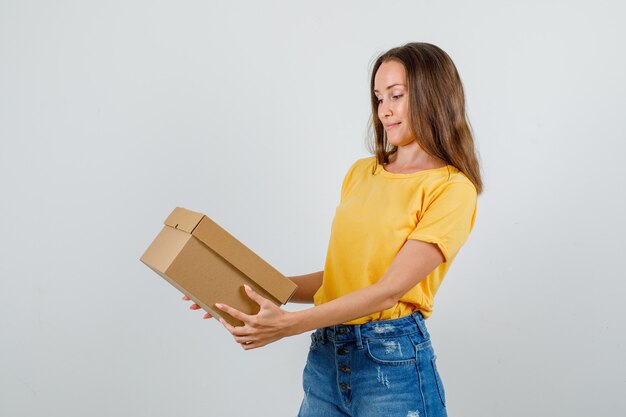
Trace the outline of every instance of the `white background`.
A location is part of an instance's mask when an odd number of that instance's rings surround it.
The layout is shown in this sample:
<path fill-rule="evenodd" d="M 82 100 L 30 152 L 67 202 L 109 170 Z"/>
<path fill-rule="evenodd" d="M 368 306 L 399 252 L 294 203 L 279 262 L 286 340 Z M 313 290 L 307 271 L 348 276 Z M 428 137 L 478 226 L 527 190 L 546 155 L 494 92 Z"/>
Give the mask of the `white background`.
<path fill-rule="evenodd" d="M 190 312 L 177 291 L 138 260 L 175 205 L 205 212 L 287 276 L 321 270 L 343 175 L 354 160 L 368 155 L 364 144 L 369 114 L 369 69 L 377 54 L 410 41 L 433 42 L 451 54 L 462 77 L 486 182 L 474 231 L 442 285 L 429 325 L 446 389 L 450 416 L 623 416 L 626 411 L 626 365 L 624 312 L 625 144 L 626 75 L 624 9 L 619 1 L 391 1 L 54 1 L 1 0 L 0 13 L 0 416 L 37 416 L 295 416 L 301 399 L 301 374 L 310 342 L 307 334 L 244 353 L 217 322 L 201 320 L 201 312 Z"/>

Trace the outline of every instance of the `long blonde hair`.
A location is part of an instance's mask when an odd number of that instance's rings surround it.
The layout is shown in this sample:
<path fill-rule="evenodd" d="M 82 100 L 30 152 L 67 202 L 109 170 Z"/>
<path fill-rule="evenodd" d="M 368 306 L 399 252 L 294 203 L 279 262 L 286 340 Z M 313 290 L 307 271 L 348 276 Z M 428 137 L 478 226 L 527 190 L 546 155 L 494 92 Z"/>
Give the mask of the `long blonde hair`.
<path fill-rule="evenodd" d="M 479 194 L 483 190 L 479 164 L 475 149 L 472 131 L 465 110 L 465 97 L 462 83 L 456 67 L 448 54 L 438 47 L 428 43 L 408 43 L 402 46 L 393 48 L 379 56 L 372 67 L 370 88 L 372 115 L 370 122 L 370 127 L 374 134 L 370 136 L 370 147 L 381 165 L 389 162 L 389 157 L 397 150 L 396 146 L 388 143 L 383 125 L 378 116 L 378 99 L 374 93 L 374 78 L 381 64 L 394 59 L 405 66 L 407 77 L 411 128 L 420 147 L 430 155 L 454 166 L 466 175 L 475 186 Z"/>

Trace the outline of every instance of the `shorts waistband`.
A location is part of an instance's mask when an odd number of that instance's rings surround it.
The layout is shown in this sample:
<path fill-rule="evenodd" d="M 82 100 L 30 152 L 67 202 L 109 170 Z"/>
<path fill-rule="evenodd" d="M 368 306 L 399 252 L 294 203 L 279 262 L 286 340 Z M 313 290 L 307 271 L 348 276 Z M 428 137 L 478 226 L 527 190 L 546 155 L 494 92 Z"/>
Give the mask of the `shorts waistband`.
<path fill-rule="evenodd" d="M 341 324 L 330 326 L 316 330 L 321 333 L 319 336 L 324 339 L 343 342 L 356 341 L 360 343 L 362 339 L 384 338 L 395 337 L 413 333 L 419 331 L 423 339 L 426 340 L 430 338 L 422 315 L 419 311 L 410 315 L 395 319 L 367 322 L 369 323 L 351 325 Z"/>

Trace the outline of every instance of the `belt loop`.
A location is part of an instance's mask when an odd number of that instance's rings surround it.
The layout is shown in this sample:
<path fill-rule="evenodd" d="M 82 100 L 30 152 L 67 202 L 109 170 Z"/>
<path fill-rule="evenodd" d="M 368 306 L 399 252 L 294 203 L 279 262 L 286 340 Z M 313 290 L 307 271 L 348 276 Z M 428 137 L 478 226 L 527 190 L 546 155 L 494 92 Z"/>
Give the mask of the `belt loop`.
<path fill-rule="evenodd" d="M 412 314 L 412 315 L 416 323 L 421 334 L 424 339 L 428 338 L 425 326 L 423 321 L 423 317 L 419 311 L 416 312 Z"/>
<path fill-rule="evenodd" d="M 361 325 L 359 324 L 355 324 L 354 327 L 355 336 L 357 349 L 361 350 L 363 347 L 361 335 L 361 328 L 360 330 Z"/>

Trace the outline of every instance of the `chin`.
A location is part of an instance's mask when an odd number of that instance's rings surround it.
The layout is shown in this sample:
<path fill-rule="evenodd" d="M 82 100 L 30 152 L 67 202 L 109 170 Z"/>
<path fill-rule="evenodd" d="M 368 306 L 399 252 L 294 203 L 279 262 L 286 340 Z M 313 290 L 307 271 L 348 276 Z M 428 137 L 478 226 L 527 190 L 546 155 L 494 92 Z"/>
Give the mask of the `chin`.
<path fill-rule="evenodd" d="M 400 147 L 408 145 L 415 141 L 415 139 L 408 139 L 392 140 L 388 138 L 387 140 L 389 144 L 394 145 L 392 146 Z"/>

